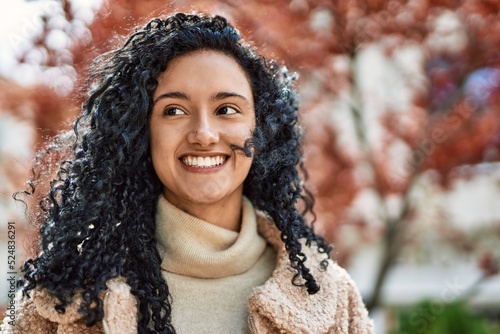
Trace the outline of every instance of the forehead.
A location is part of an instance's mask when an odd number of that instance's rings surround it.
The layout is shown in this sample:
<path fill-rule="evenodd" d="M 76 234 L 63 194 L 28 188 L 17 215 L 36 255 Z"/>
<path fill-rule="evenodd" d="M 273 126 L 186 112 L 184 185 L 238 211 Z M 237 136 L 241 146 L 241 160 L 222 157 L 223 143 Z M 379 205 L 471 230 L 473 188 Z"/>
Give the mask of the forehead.
<path fill-rule="evenodd" d="M 250 96 L 252 95 L 249 78 L 246 72 L 234 58 L 221 52 L 210 50 L 200 50 L 183 55 L 176 58 L 169 62 L 167 68 L 158 78 L 158 87 L 154 95 L 156 96 L 161 93 L 160 90 L 171 89 L 175 90 L 184 89 L 189 89 L 199 92 L 205 90 L 226 90 L 228 89 L 237 90 Z"/>

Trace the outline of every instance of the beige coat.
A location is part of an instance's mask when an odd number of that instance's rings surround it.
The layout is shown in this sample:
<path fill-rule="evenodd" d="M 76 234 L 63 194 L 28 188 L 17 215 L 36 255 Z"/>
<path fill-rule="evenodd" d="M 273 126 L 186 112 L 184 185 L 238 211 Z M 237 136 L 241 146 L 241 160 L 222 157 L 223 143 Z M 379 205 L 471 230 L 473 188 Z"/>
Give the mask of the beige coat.
<path fill-rule="evenodd" d="M 303 246 L 303 253 L 308 257 L 307 264 L 321 289 L 316 295 L 308 295 L 304 288 L 293 286 L 291 280 L 295 272 L 289 265 L 288 255 L 280 238 L 280 233 L 272 223 L 260 216 L 258 220 L 259 233 L 276 249 L 278 256 L 276 269 L 265 284 L 255 288 L 249 299 L 249 326 L 252 333 L 288 333 L 292 334 L 307 333 L 368 334 L 373 333 L 373 324 L 361 299 L 358 290 L 346 271 L 331 261 L 325 272 L 318 271 L 318 264 L 324 258 L 324 254 L 320 254 L 313 248 Z M 9 326 L 10 317 L 5 318 L 1 333 L 54 334 L 137 334 L 137 310 L 135 297 L 130 293 L 130 288 L 123 280 L 115 279 L 107 283 L 108 288 L 104 295 L 104 317 L 103 322 L 89 329 L 79 320 L 81 316 L 77 311 L 79 305 L 78 301 L 67 308 L 65 314 L 58 314 L 54 308 L 54 299 L 41 291 L 31 291 L 31 297 L 18 302 L 16 306 L 15 326 Z"/>

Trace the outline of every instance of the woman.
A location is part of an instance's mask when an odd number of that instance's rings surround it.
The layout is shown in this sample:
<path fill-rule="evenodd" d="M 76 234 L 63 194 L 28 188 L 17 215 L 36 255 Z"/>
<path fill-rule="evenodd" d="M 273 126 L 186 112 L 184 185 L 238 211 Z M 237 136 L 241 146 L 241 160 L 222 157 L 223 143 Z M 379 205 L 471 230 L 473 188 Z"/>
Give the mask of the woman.
<path fill-rule="evenodd" d="M 41 226 L 41 254 L 24 265 L 23 298 L 17 308 L 17 323 L 3 330 L 9 333 L 369 333 L 373 328 L 354 283 L 329 257 L 330 246 L 304 222 L 304 215 L 312 212 L 313 197 L 304 189 L 300 174 L 303 170 L 296 95 L 292 87 L 293 77 L 283 68 L 263 58 L 241 40 L 238 32 L 221 17 L 177 14 L 164 20 L 155 19 L 133 34 L 123 46 L 100 57 L 92 69 L 89 95 L 75 124 L 74 155 L 63 163 L 37 218 Z M 305 210 L 297 212 L 298 200 Z"/>

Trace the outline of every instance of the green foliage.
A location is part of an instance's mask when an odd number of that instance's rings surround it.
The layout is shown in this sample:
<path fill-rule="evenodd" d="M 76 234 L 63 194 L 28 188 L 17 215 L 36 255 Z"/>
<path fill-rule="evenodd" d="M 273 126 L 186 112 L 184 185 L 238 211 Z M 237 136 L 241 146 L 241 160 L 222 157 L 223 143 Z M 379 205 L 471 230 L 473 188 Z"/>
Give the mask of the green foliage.
<path fill-rule="evenodd" d="M 390 333 L 393 334 L 500 334 L 500 328 L 497 326 L 493 327 L 487 320 L 476 314 L 471 311 L 464 302 L 443 303 L 439 301 L 425 301 L 408 310 L 401 311 L 398 316 L 399 325 L 399 329 Z"/>

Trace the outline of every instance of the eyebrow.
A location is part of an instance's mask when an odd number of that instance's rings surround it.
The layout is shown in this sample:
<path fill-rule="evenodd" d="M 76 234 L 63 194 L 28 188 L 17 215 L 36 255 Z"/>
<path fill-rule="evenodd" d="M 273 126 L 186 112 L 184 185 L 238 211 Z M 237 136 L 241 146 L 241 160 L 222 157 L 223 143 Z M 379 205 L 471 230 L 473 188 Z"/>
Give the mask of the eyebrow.
<path fill-rule="evenodd" d="M 160 95 L 154 100 L 153 105 L 161 99 L 168 98 L 175 98 L 179 99 L 188 100 L 190 99 L 188 95 L 184 93 L 176 91 L 174 92 L 167 92 Z"/>
<path fill-rule="evenodd" d="M 242 99 L 247 102 L 249 102 L 247 98 L 239 94 L 232 92 L 220 92 L 214 95 L 210 98 L 212 101 L 216 101 L 225 99 L 229 98 L 234 97 Z"/>
<path fill-rule="evenodd" d="M 226 92 L 222 91 L 224 92 L 219 92 L 210 97 L 211 102 L 212 101 L 218 101 L 233 97 L 235 97 L 243 100 L 247 102 L 249 102 L 249 100 L 245 97 L 241 95 L 234 92 Z M 161 99 L 168 98 L 173 98 L 185 100 L 190 100 L 190 96 L 182 92 L 175 91 L 173 92 L 167 92 L 160 95 L 154 100 L 153 105 Z"/>

